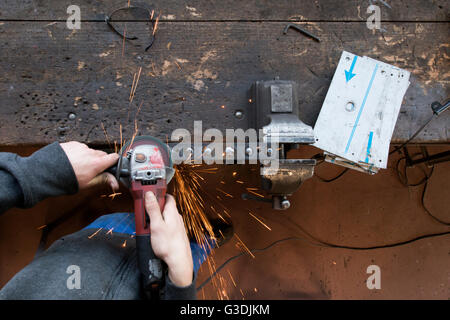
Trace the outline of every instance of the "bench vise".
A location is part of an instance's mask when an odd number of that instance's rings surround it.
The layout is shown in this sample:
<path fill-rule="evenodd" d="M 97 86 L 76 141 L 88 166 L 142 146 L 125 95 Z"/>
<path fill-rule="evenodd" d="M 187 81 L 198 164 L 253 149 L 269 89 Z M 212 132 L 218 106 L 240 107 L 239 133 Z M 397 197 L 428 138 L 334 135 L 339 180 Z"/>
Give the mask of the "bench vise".
<path fill-rule="evenodd" d="M 275 79 L 268 81 L 258 81 L 253 84 L 250 90 L 251 102 L 249 109 L 248 126 L 262 131 L 263 142 L 268 143 L 275 142 L 278 146 L 277 150 L 278 154 L 278 165 L 274 168 L 266 163 L 261 163 L 262 188 L 272 197 L 273 209 L 282 210 L 290 208 L 290 201 L 286 198 L 294 193 L 304 181 L 312 177 L 316 163 L 316 159 L 287 159 L 288 150 L 297 149 L 302 145 L 309 145 L 315 142 L 314 132 L 312 127 L 302 122 L 299 118 L 299 103 L 298 84 L 293 81 Z"/>

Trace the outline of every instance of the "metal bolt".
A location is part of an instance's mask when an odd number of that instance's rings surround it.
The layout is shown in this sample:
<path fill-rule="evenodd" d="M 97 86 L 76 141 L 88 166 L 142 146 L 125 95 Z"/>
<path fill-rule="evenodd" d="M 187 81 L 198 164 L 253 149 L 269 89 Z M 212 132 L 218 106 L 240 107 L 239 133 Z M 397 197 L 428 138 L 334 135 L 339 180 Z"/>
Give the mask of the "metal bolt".
<path fill-rule="evenodd" d="M 231 147 L 227 147 L 225 150 L 226 155 L 233 155 L 234 153 L 234 149 Z"/>
<path fill-rule="evenodd" d="M 284 199 L 280 202 L 282 203 L 280 204 L 282 209 L 286 210 L 287 209 L 290 207 L 290 201 L 286 199 Z"/>
<path fill-rule="evenodd" d="M 243 117 L 243 112 L 239 110 L 235 112 L 235 117 L 238 119 L 242 119 Z"/>
<path fill-rule="evenodd" d="M 59 135 L 64 135 L 69 128 L 70 127 L 63 126 L 59 126 L 57 129 Z"/>
<path fill-rule="evenodd" d="M 76 118 L 76 114 L 72 113 L 68 113 L 70 114 L 68 116 L 69 120 L 74 120 Z"/>

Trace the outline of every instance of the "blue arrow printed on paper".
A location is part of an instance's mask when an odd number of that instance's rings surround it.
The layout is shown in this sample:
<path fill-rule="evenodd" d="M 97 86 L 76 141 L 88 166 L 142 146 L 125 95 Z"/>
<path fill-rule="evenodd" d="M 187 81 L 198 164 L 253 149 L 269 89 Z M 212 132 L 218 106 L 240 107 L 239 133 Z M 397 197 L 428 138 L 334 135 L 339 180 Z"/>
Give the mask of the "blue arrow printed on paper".
<path fill-rule="evenodd" d="M 355 66 L 356 62 L 358 56 L 355 55 L 353 60 L 349 71 L 345 70 L 345 72 L 346 82 L 350 81 L 356 74 L 352 72 Z"/>

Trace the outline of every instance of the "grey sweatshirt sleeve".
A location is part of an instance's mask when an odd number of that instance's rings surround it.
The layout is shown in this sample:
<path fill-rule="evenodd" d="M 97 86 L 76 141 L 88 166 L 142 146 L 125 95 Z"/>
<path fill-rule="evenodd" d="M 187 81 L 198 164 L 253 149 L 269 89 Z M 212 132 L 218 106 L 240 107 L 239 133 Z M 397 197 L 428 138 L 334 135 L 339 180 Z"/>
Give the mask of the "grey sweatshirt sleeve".
<path fill-rule="evenodd" d="M 196 286 L 195 288 L 196 280 L 196 276 L 197 275 L 193 274 L 193 279 L 192 283 L 188 286 L 184 287 L 180 287 L 174 284 L 170 279 L 168 275 L 166 275 L 165 295 L 164 298 L 166 300 L 195 300 L 197 299 L 196 294 Z"/>
<path fill-rule="evenodd" d="M 75 194 L 78 190 L 78 183 L 71 164 L 64 151 L 57 141 L 37 151 L 28 157 L 21 157 L 12 153 L 0 153 L 0 214 L 13 207 L 28 208 L 33 206 L 40 201 L 48 197 L 66 194 Z"/>

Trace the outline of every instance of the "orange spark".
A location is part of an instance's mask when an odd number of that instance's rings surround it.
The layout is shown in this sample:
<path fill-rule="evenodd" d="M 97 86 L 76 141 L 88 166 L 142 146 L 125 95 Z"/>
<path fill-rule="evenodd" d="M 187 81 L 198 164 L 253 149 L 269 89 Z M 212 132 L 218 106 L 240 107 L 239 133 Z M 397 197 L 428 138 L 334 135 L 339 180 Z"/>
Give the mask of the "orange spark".
<path fill-rule="evenodd" d="M 217 212 L 218 217 L 226 223 L 228 223 L 223 217 L 223 216 L 218 213 Z M 221 231 L 219 229 L 219 231 L 222 235 L 224 237 Z"/>
<path fill-rule="evenodd" d="M 228 212 L 228 211 L 224 209 L 223 211 L 230 219 L 231 217 L 231 216 Z"/>
<path fill-rule="evenodd" d="M 246 189 L 248 192 L 253 194 L 262 198 L 264 198 L 264 195 L 258 193 L 253 191 L 252 189 L 257 190 L 256 188 L 246 188 Z"/>
<path fill-rule="evenodd" d="M 226 271 L 228 272 L 230 279 L 231 277 L 232 282 L 235 288 L 236 287 L 237 287 L 235 282 L 232 276 L 232 275 L 229 270 Z"/>
<path fill-rule="evenodd" d="M 125 22 L 124 29 L 123 41 L 122 48 L 122 58 L 124 55 L 125 42 L 126 38 L 126 24 Z"/>
<path fill-rule="evenodd" d="M 236 236 L 239 242 L 253 258 L 255 258 L 255 257 L 251 251 L 249 249 L 240 238 L 237 233 L 233 234 Z"/>
<path fill-rule="evenodd" d="M 230 194 L 218 188 L 215 189 L 221 192 L 227 196 L 231 198 L 233 198 L 233 195 Z"/>
<path fill-rule="evenodd" d="M 105 128 L 103 124 L 103 122 L 101 122 L 101 125 L 107 141 L 110 148 L 111 148 L 111 144 Z"/>
<path fill-rule="evenodd" d="M 130 105 L 132 101 L 133 101 L 137 87 L 140 77 L 142 69 L 142 67 L 140 67 L 136 78 L 135 77 L 136 81 L 133 88 L 133 85 L 132 87 L 130 97 Z M 134 81 L 133 82 L 134 84 Z"/>
<path fill-rule="evenodd" d="M 96 231 L 96 232 L 89 236 L 87 237 L 90 239 L 95 236 L 98 232 L 99 232 L 104 228 L 101 228 Z"/>
<path fill-rule="evenodd" d="M 120 148 L 121 150 L 123 145 L 122 130 L 122 126 L 123 125 L 119 124 L 120 138 Z M 120 156 L 122 156 L 121 154 Z"/>
<path fill-rule="evenodd" d="M 135 74 L 134 72 L 132 85 L 129 98 L 129 101 L 131 101 L 132 96 L 135 84 L 136 78 L 136 72 Z"/>
<path fill-rule="evenodd" d="M 123 193 L 113 193 L 107 196 L 111 198 L 111 200 L 114 200 L 115 197 L 122 194 Z"/>
<path fill-rule="evenodd" d="M 160 13 L 156 19 L 155 21 L 155 25 L 153 29 L 153 33 L 152 35 L 154 36 L 157 30 L 158 26 L 158 24 L 161 13 Z"/>
<path fill-rule="evenodd" d="M 257 217 L 249 211 L 248 213 L 261 224 L 270 231 L 273 230 L 268 226 L 262 221 Z"/>

